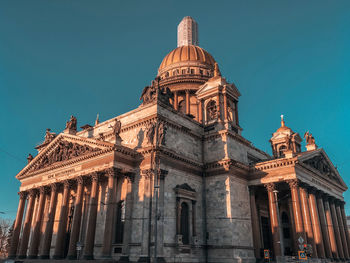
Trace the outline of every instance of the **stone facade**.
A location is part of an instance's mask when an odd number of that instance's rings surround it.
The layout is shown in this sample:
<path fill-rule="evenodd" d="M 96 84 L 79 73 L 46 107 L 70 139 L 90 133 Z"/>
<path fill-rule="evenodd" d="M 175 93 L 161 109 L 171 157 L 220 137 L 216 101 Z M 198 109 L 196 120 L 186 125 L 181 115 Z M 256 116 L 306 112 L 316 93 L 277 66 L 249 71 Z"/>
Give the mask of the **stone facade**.
<path fill-rule="evenodd" d="M 30 259 L 57 259 L 116 260 L 124 262 L 255 262 L 262 259 L 263 249 L 269 250 L 273 258 L 284 262 L 298 253 L 298 239 L 302 237 L 302 245 L 308 245 L 308 252 L 316 260 L 349 260 L 350 241 L 345 218 L 342 194 L 347 188 L 340 176 L 323 150 L 318 149 L 311 134 L 307 133 L 308 151 L 302 152 L 300 146 L 300 136 L 282 123 L 271 139 L 273 157 L 255 147 L 242 136 L 238 116 L 238 102 L 240 94 L 236 86 L 222 77 L 217 64 L 209 53 L 194 45 L 185 45 L 170 52 L 162 62 L 157 78 L 142 91 L 142 104 L 134 110 L 101 123 L 97 120 L 94 126 L 84 125 L 81 131 L 77 131 L 77 120 L 73 115 L 62 133 L 55 134 L 47 130 L 44 142 L 37 147 L 38 155 L 28 157 L 28 164 L 15 176 L 21 182 L 20 198 L 10 254 L 9 258 Z"/>

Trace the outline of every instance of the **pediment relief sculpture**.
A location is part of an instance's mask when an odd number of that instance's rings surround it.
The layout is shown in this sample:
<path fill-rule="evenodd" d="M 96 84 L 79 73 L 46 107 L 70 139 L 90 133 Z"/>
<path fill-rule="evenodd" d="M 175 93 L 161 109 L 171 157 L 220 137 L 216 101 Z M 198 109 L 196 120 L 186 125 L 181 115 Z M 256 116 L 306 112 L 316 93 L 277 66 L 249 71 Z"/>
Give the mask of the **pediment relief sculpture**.
<path fill-rule="evenodd" d="M 337 177 L 326 160 L 320 155 L 318 155 L 304 161 L 304 163 L 319 171 L 321 174 L 325 175 L 330 178 L 334 180 L 339 181 Z"/>
<path fill-rule="evenodd" d="M 94 147 L 89 146 L 85 144 L 83 145 L 67 141 L 59 141 L 57 146 L 50 152 L 46 155 L 45 155 L 34 164 L 30 170 L 32 171 L 44 168 L 54 163 L 66 161 L 79 156 L 94 152 L 101 150 L 100 148 Z"/>

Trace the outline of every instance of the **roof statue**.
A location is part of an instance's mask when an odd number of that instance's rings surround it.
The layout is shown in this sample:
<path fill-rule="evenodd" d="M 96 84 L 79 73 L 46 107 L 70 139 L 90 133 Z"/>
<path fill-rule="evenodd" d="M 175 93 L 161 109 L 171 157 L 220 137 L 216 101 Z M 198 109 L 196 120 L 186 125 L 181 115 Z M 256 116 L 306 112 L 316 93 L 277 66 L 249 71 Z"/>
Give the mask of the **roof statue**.
<path fill-rule="evenodd" d="M 66 123 L 66 129 L 75 130 L 76 132 L 77 128 L 77 118 L 72 115 L 70 118 L 71 119 L 67 122 Z"/>

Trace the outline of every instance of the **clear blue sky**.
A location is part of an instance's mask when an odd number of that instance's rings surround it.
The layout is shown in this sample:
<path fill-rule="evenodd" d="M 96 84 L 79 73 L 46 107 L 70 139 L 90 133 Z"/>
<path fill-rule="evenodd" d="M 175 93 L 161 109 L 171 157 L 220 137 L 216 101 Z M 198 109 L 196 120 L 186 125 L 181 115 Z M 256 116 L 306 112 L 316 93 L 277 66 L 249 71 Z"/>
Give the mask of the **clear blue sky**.
<path fill-rule="evenodd" d="M 6 217 L 14 218 L 17 209 L 19 184 L 14 176 L 25 166 L 28 153 L 36 153 L 34 147 L 43 140 L 46 127 L 58 133 L 63 130 L 71 113 L 78 117 L 78 126 L 88 123 L 93 124 L 98 112 L 102 121 L 138 107 L 141 91 L 156 75 L 157 69 L 163 57 L 176 46 L 176 29 L 183 16 L 191 16 L 198 22 L 200 46 L 210 52 L 217 61 L 224 76 L 236 84 L 242 94 L 239 104 L 240 123 L 244 130 L 243 135 L 258 147 L 271 153 L 269 142 L 272 133 L 279 127 L 281 114 L 285 115 L 286 125 L 303 135 L 306 130 L 312 131 L 318 145 L 324 148 L 331 159 L 338 168 L 346 183 L 350 186 L 350 126 L 349 122 L 350 74 L 350 1 L 279 1 L 121 1 L 77 1 L 70 0 L 30 1 L 2 0 L 0 4 L 0 104 L 1 123 L 0 134 L 0 211 L 6 211 Z M 346 211 L 350 212 L 350 193 L 344 194 L 348 203 Z"/>

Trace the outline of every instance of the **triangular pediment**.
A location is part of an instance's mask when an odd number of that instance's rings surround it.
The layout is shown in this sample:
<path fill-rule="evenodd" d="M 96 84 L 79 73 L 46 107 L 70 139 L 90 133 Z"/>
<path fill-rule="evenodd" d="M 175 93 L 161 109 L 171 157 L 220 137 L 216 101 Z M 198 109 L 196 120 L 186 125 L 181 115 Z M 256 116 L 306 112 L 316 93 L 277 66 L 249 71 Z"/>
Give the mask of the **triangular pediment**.
<path fill-rule="evenodd" d="M 97 154 L 100 152 L 104 152 L 107 149 L 113 149 L 114 144 L 107 142 L 100 141 L 92 138 L 87 138 L 74 135 L 61 133 L 52 141 L 47 145 L 45 149 L 40 152 L 37 156 L 20 171 L 16 177 L 19 179 L 28 174 L 33 173 L 46 168 L 66 163 L 67 162 L 76 160 L 79 161 L 79 158 L 86 156 Z"/>
<path fill-rule="evenodd" d="M 337 169 L 333 164 L 325 152 L 322 148 L 313 151 L 305 152 L 297 159 L 304 165 L 315 172 L 330 180 L 334 183 L 341 185 L 343 187 L 347 188 L 346 184 L 345 183 L 339 173 Z"/>

